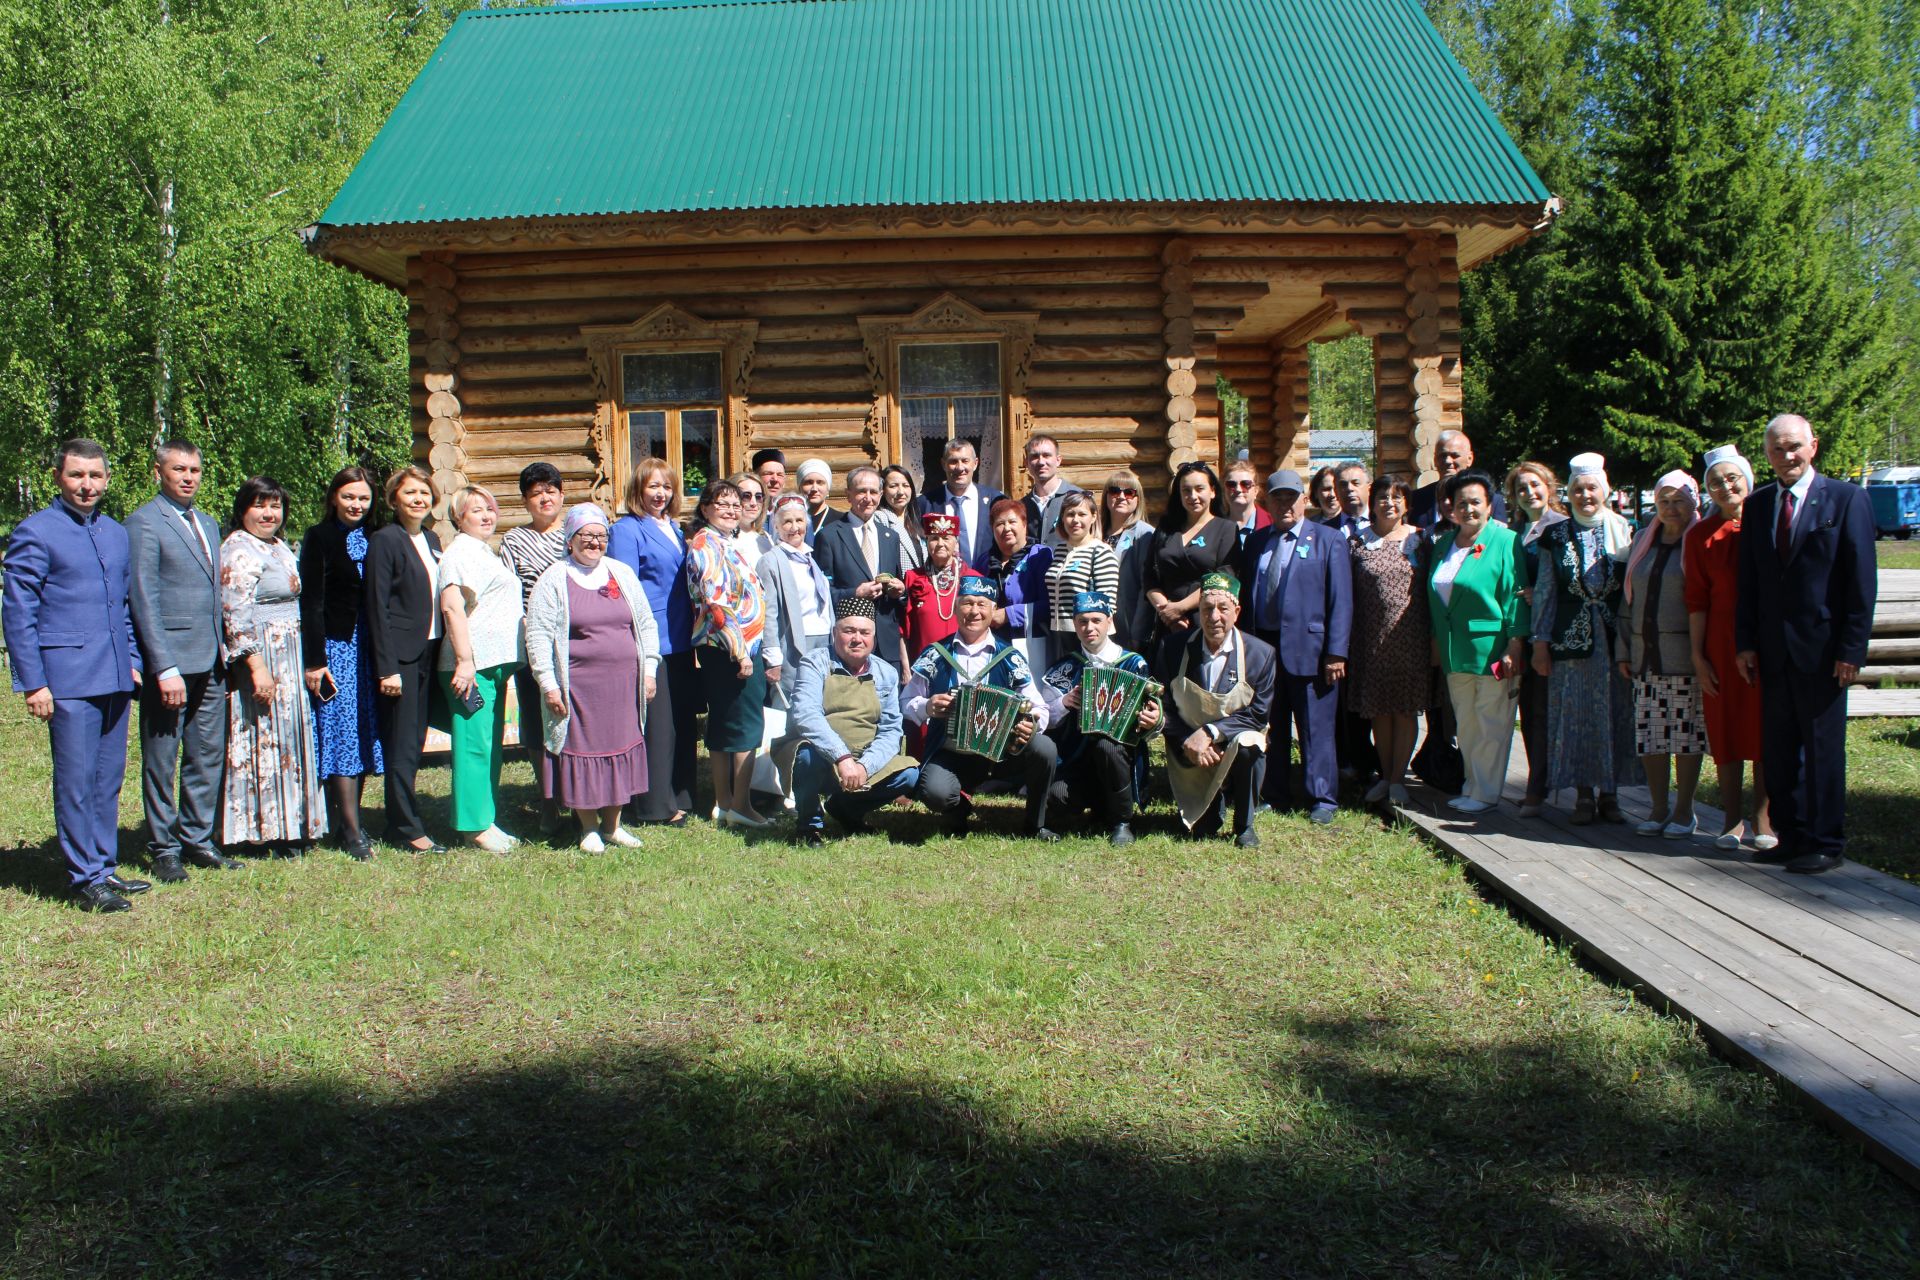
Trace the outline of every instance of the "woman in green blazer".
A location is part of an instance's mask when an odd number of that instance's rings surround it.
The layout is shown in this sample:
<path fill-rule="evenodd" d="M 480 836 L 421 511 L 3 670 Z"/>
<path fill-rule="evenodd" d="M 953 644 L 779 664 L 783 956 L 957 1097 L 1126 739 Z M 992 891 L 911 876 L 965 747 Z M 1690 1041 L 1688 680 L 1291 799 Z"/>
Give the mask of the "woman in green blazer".
<path fill-rule="evenodd" d="M 1465 790 L 1448 805 L 1464 813 L 1483 813 L 1495 808 L 1503 787 L 1514 722 L 1513 690 L 1520 671 L 1519 658 L 1531 615 L 1521 591 L 1526 586 L 1523 548 L 1513 530 L 1491 522 L 1494 482 L 1485 472 L 1467 471 L 1448 480 L 1443 494 L 1452 507 L 1452 537 L 1440 530 L 1430 564 L 1428 587 L 1435 662 L 1445 675 L 1467 778 Z"/>

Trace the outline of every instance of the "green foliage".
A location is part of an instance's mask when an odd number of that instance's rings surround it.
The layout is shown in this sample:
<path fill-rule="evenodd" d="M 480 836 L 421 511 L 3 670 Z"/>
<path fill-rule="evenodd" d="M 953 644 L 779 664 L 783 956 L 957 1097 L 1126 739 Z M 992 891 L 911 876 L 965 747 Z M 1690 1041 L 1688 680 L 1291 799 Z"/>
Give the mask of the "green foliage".
<path fill-rule="evenodd" d="M 45 463 L 59 438 L 92 434 L 106 444 L 119 481 L 109 505 L 125 511 L 151 490 L 149 447 L 160 433 L 192 438 L 206 450 L 210 505 L 217 508 L 247 474 L 273 473 L 294 491 L 296 520 L 313 515 L 330 471 L 348 460 L 392 464 L 409 447 L 404 302 L 392 293 L 307 256 L 296 231 L 315 220 L 428 51 L 445 17 L 355 1 L 247 0 L 230 4 L 24 0 L 0 13 L 0 303 L 0 465 L 14 513 L 36 506 L 51 490 Z"/>
<path fill-rule="evenodd" d="M 1374 424 L 1373 358 L 1371 341 L 1354 336 L 1331 342 L 1310 344 L 1309 349 L 1309 402 L 1312 427 L 1319 430 L 1371 430 Z"/>
<path fill-rule="evenodd" d="M 1913 192 L 1920 151 L 1913 106 L 1920 83 L 1920 10 L 1900 0 L 1856 6 L 1825 0 L 1764 11 L 1716 0 L 1434 0 L 1433 18 L 1549 186 L 1567 200 L 1555 229 L 1467 276 L 1462 292 L 1466 421 L 1488 457 L 1561 459 L 1596 444 L 1615 456 L 1617 477 L 1646 479 L 1727 439 L 1754 444 L 1767 417 L 1787 409 L 1806 413 L 1819 427 L 1829 471 L 1866 457 L 1903 456 L 1902 426 L 1920 409 L 1920 364 L 1913 356 L 1920 318 L 1920 241 Z"/>

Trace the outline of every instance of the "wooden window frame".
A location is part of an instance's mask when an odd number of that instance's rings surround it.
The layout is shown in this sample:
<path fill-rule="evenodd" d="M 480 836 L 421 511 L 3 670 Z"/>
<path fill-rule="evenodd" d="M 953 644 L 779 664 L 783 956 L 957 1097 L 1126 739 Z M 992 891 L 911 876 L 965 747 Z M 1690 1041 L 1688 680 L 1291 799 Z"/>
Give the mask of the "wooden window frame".
<path fill-rule="evenodd" d="M 674 420 L 685 409 L 719 408 L 715 479 L 743 468 L 748 430 L 747 390 L 758 329 L 757 321 L 708 322 L 670 303 L 663 303 L 628 325 L 582 327 L 580 331 L 594 375 L 596 406 L 591 443 L 596 465 L 593 495 L 615 513 L 624 510 L 623 499 L 631 472 L 627 411 L 668 411 L 667 462 L 684 476 L 684 466 Z M 715 352 L 721 354 L 721 399 L 720 403 L 627 405 L 624 399 L 623 356 Z"/>
<path fill-rule="evenodd" d="M 977 482 L 1004 490 L 1033 426 L 1027 390 L 1038 313 L 987 313 L 948 292 L 943 294 L 908 316 L 858 318 L 874 395 L 866 432 L 867 451 L 883 465 L 901 462 L 904 458 L 899 387 L 900 353 L 902 346 L 993 342 L 999 345 L 1002 412 L 1002 476 L 979 475 Z"/>

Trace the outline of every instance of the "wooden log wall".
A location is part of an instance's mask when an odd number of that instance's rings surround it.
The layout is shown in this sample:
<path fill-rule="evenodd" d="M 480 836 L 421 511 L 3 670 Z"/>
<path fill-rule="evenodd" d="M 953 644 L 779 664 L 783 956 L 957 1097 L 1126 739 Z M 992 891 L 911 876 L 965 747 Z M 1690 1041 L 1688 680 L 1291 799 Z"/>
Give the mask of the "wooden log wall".
<path fill-rule="evenodd" d="M 1276 467 L 1275 455 L 1276 392 L 1274 382 L 1274 367 L 1270 349 L 1263 343 L 1219 346 L 1218 371 L 1247 402 L 1248 448 L 1250 460 L 1263 477 Z"/>
<path fill-rule="evenodd" d="M 1441 432 L 1462 428 L 1461 354 L 1459 326 L 1459 273 L 1453 238 L 1418 232 L 1410 238 L 1406 283 L 1407 338 L 1410 373 L 1412 455 L 1422 484 L 1436 477 L 1433 454 Z"/>
<path fill-rule="evenodd" d="M 1305 474 L 1310 464 L 1310 366 L 1308 348 L 1304 345 L 1282 347 L 1273 353 L 1275 469 L 1290 468 Z"/>
<path fill-rule="evenodd" d="M 529 460 L 546 459 L 561 469 L 571 501 L 587 496 L 603 468 L 591 444 L 597 399 L 581 327 L 629 324 L 666 302 L 708 322 L 758 321 L 746 398 L 745 449 L 780 446 L 794 468 L 806 456 L 825 458 L 839 479 L 858 461 L 894 461 L 890 431 L 873 438 L 875 383 L 859 320 L 910 315 L 947 292 L 983 314 L 1032 314 L 1034 338 L 1021 371 L 1028 421 L 1009 423 L 1009 443 L 1037 431 L 1060 438 L 1068 478 L 1094 488 L 1122 464 L 1139 471 L 1157 508 L 1178 458 L 1216 458 L 1218 341 L 1280 280 L 1298 286 L 1334 278 L 1356 289 L 1396 289 L 1405 316 L 1406 242 L 1401 236 L 1029 234 L 616 248 L 526 247 L 419 257 L 408 265 L 417 455 L 449 478 L 488 484 L 503 498 L 503 528 L 523 518 L 515 499 L 517 473 Z M 1009 449 L 1003 480 L 1014 493 L 1026 488 L 1018 457 Z M 618 507 L 603 477 L 597 497 Z"/>

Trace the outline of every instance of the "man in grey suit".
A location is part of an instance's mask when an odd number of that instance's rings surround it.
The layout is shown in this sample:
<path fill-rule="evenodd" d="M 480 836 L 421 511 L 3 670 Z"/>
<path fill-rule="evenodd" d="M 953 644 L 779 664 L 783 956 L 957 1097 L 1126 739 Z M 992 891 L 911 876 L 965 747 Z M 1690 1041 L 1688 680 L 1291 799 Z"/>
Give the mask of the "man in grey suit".
<path fill-rule="evenodd" d="M 155 455 L 159 493 L 126 521 L 130 547 L 130 610 L 149 674 L 140 692 L 140 734 L 143 756 L 143 789 L 153 878 L 166 883 L 187 880 L 184 860 L 203 867 L 232 868 L 242 865 L 220 853 L 213 840 L 220 805 L 227 724 L 225 691 L 221 668 L 224 652 L 218 558 L 220 542 L 217 522 L 193 508 L 203 471 L 200 450 L 188 441 L 168 440 Z"/>

